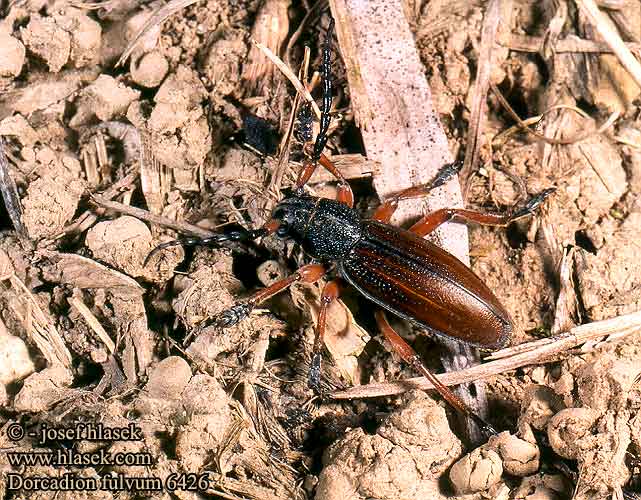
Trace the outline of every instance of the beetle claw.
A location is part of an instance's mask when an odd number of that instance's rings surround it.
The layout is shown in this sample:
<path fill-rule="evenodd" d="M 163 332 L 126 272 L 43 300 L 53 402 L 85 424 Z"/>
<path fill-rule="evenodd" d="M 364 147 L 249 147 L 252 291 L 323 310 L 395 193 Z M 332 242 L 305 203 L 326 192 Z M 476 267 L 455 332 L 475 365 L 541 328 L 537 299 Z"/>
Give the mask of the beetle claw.
<path fill-rule="evenodd" d="M 489 439 L 490 437 L 498 435 L 498 432 L 493 426 L 476 415 L 473 416 L 473 417 L 482 433 Z"/>
<path fill-rule="evenodd" d="M 429 186 L 430 190 L 441 186 L 450 180 L 452 177 L 460 172 L 463 166 L 463 161 L 459 160 L 445 165 L 438 171 L 436 177 L 432 181 Z"/>

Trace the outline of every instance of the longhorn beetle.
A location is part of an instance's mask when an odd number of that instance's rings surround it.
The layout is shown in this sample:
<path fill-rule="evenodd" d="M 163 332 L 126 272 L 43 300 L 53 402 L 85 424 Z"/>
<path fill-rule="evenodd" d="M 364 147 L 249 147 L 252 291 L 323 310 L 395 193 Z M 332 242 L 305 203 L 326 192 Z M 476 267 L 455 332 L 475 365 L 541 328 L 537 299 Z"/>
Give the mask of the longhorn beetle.
<path fill-rule="evenodd" d="M 423 238 L 445 222 L 455 219 L 486 225 L 504 226 L 517 219 L 530 215 L 555 189 L 547 189 L 532 198 L 520 209 L 507 214 L 490 214 L 464 209 L 440 209 L 426 215 L 407 230 L 391 226 L 389 222 L 401 200 L 428 195 L 430 190 L 441 185 L 458 172 L 459 164 L 446 165 L 431 183 L 406 189 L 385 201 L 368 220 L 353 209 L 354 198 L 350 187 L 340 172 L 322 152 L 326 143 L 332 92 L 330 69 L 330 41 L 333 19 L 324 44 L 322 62 L 323 101 L 320 131 L 303 166 L 292 194 L 278 203 L 269 220 L 258 230 L 238 230 L 204 239 L 190 238 L 168 242 L 156 247 L 148 257 L 157 251 L 176 244 L 193 245 L 219 245 L 226 241 L 247 241 L 275 233 L 277 237 L 294 239 L 317 262 L 303 266 L 295 273 L 259 291 L 225 311 L 214 321 L 222 328 L 234 325 L 249 315 L 253 308 L 297 282 L 315 283 L 333 269 L 339 275 L 323 287 L 309 378 L 309 386 L 320 393 L 321 356 L 328 306 L 339 297 L 340 288 L 347 283 L 381 308 L 374 314 L 379 328 L 402 359 L 431 381 L 435 388 L 453 407 L 474 419 L 487 434 L 496 432 L 435 377 L 425 366 L 416 352 L 387 322 L 384 309 L 430 332 L 485 349 L 495 349 L 505 345 L 515 329 L 510 316 L 489 288 L 467 267 L 452 255 Z M 339 180 L 336 200 L 307 196 L 303 188 L 319 164 Z"/>

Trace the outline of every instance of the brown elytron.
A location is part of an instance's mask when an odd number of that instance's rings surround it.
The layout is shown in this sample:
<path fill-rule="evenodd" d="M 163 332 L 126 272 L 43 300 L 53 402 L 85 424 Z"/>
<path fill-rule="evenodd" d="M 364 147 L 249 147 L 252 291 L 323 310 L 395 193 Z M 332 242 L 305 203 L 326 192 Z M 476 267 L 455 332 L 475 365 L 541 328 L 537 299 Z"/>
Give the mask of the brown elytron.
<path fill-rule="evenodd" d="M 494 349 L 503 346 L 510 337 L 513 329 L 509 315 L 491 291 L 474 273 L 455 257 L 434 244 L 407 231 L 374 221 L 363 221 L 363 229 L 368 237 L 355 245 L 348 257 L 339 263 L 339 272 L 346 280 L 371 300 L 389 311 L 436 334 L 443 335 L 483 348 Z"/>

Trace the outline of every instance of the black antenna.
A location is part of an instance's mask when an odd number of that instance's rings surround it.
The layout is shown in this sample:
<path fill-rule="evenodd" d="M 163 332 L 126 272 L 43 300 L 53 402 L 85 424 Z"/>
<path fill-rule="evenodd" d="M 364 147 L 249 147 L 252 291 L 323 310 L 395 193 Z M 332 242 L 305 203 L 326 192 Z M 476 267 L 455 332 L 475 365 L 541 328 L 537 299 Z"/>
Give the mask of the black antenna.
<path fill-rule="evenodd" d="M 329 112 L 331 108 L 332 100 L 331 62 L 331 40 L 334 27 L 334 19 L 330 17 L 330 21 L 323 47 L 321 69 L 321 77 L 323 88 L 323 97 L 321 110 L 320 127 L 319 133 L 315 141 L 312 158 L 312 162 L 318 162 L 325 147 L 328 139 L 327 134 L 331 119 Z"/>

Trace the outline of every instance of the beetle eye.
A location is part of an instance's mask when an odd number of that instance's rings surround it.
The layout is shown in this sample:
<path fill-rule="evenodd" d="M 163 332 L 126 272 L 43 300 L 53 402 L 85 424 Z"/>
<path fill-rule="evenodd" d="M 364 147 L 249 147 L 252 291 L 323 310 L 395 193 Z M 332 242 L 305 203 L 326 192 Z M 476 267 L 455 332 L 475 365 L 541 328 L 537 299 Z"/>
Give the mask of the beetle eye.
<path fill-rule="evenodd" d="M 281 222 L 276 232 L 276 235 L 281 238 L 283 238 L 287 236 L 289 231 L 289 227 L 287 223 L 285 222 Z"/>

